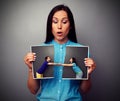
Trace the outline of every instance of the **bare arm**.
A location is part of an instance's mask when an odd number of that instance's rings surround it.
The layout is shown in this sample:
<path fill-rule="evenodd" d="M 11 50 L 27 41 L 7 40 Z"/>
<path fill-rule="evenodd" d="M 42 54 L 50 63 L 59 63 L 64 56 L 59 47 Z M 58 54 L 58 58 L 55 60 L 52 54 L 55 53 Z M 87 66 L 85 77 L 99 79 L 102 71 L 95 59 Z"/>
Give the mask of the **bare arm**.
<path fill-rule="evenodd" d="M 59 65 L 59 66 L 63 64 L 59 63 L 49 62 L 48 65 Z"/>
<path fill-rule="evenodd" d="M 34 79 L 33 78 L 32 71 L 28 71 L 28 78 L 27 85 L 29 89 L 32 94 L 36 94 L 40 87 L 40 80 Z"/>
<path fill-rule="evenodd" d="M 40 87 L 40 81 L 35 79 L 33 79 L 32 70 L 32 62 L 35 61 L 35 57 L 36 57 L 34 53 L 29 53 L 25 56 L 24 61 L 25 63 L 28 67 L 28 78 L 27 85 L 29 89 L 32 94 L 36 94 Z"/>
<path fill-rule="evenodd" d="M 82 93 L 85 93 L 89 91 L 91 87 L 91 81 L 89 76 L 88 80 L 83 80 L 80 86 L 80 91 L 82 91 Z"/>
<path fill-rule="evenodd" d="M 49 62 L 48 65 L 53 65 L 66 66 L 73 66 L 73 64 L 65 64 L 59 63 Z"/>
<path fill-rule="evenodd" d="M 85 62 L 84 60 L 85 64 L 85 66 L 89 67 L 88 68 L 88 76 L 89 74 L 88 80 L 83 80 L 80 86 L 80 90 L 84 93 L 88 92 L 91 87 L 91 82 L 90 75 L 94 70 L 96 67 L 96 65 L 94 61 L 90 58 L 85 58 Z"/>
<path fill-rule="evenodd" d="M 73 66 L 73 64 L 62 64 L 62 66 Z"/>

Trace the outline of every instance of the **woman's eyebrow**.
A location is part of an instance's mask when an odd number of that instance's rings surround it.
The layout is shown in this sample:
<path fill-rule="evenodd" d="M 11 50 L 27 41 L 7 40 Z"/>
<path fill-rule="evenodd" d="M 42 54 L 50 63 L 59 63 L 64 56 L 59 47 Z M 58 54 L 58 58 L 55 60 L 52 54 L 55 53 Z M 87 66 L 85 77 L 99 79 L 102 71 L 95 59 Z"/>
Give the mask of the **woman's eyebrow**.
<path fill-rule="evenodd" d="M 64 17 L 61 19 L 68 19 L 68 17 Z M 58 19 L 60 18 L 54 17 L 52 18 L 54 19 Z"/>

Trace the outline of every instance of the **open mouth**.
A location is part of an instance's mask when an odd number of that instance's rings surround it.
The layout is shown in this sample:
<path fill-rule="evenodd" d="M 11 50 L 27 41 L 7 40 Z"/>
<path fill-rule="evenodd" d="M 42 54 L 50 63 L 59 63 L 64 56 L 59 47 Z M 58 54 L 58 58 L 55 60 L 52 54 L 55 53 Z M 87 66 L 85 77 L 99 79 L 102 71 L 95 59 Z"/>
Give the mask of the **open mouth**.
<path fill-rule="evenodd" d="M 62 32 L 57 32 L 58 35 L 62 35 Z"/>

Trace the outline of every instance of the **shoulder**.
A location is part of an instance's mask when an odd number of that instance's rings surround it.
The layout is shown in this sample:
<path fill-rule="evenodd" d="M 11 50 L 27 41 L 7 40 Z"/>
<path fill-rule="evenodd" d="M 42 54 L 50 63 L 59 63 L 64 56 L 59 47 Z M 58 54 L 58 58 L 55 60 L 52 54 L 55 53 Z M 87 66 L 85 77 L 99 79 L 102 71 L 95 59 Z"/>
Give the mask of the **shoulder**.
<path fill-rule="evenodd" d="M 52 40 L 51 42 L 45 43 L 41 43 L 40 46 L 48 46 L 53 45 Z"/>
<path fill-rule="evenodd" d="M 49 63 L 46 61 L 44 61 L 44 64 L 47 65 Z"/>
<path fill-rule="evenodd" d="M 69 45 L 67 46 L 85 46 L 79 43 L 74 43 L 76 42 L 69 41 Z"/>
<path fill-rule="evenodd" d="M 73 63 L 73 66 L 76 66 L 76 63 Z"/>

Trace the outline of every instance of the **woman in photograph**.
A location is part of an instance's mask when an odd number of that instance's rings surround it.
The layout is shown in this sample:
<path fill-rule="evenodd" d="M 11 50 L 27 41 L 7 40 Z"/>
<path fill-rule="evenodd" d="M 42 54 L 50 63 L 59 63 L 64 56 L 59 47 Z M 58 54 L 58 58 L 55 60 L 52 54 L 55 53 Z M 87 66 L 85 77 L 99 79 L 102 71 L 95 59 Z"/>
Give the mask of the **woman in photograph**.
<path fill-rule="evenodd" d="M 77 65 L 76 60 L 73 56 L 72 58 L 70 58 L 69 62 L 71 63 L 67 64 L 61 64 L 64 66 L 72 67 L 72 68 L 76 75 L 76 78 L 82 78 L 83 74 L 83 73 L 80 67 Z"/>

